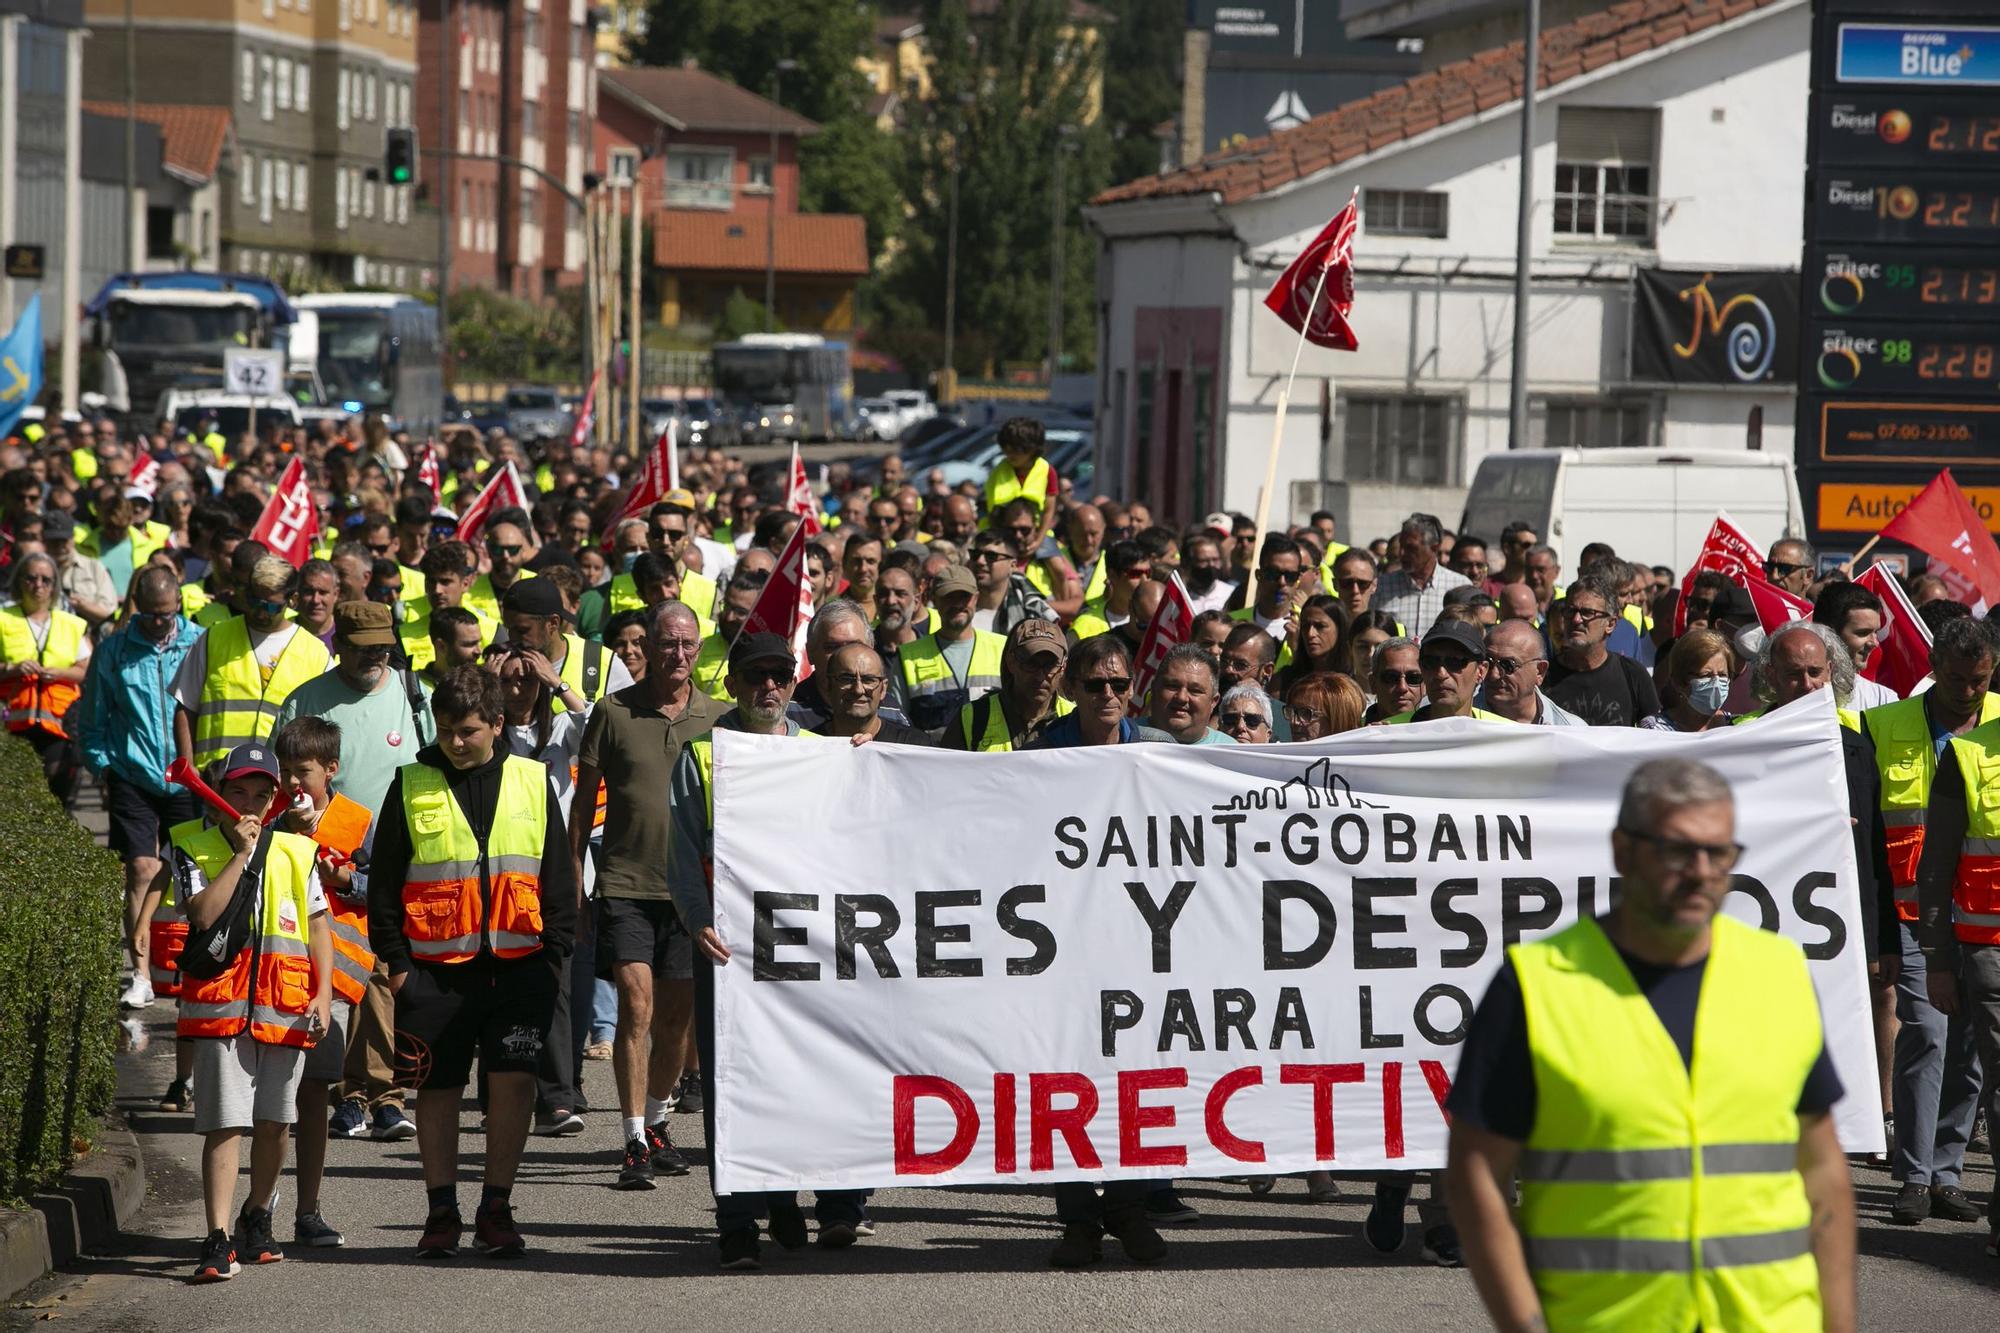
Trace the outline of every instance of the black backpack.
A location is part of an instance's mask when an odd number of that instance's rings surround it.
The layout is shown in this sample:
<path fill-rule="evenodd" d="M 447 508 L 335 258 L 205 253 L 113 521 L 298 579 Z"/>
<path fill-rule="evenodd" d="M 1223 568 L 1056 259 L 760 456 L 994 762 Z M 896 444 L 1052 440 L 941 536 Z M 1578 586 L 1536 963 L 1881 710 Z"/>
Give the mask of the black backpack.
<path fill-rule="evenodd" d="M 252 907 L 260 895 L 261 882 L 274 830 L 268 825 L 263 831 L 228 905 L 218 919 L 206 928 L 194 928 L 192 924 L 177 965 L 182 975 L 198 980 L 213 980 L 229 972 L 238 956 L 260 936 L 252 927 Z"/>

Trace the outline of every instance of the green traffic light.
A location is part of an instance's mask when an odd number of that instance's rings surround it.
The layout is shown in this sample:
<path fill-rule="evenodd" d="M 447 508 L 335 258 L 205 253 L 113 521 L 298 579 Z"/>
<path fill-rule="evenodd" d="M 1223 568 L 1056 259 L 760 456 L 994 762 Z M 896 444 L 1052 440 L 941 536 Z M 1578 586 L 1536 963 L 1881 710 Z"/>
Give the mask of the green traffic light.
<path fill-rule="evenodd" d="M 391 170 L 391 181 L 395 184 L 408 184 L 412 178 L 412 174 L 408 168 L 399 166 Z"/>

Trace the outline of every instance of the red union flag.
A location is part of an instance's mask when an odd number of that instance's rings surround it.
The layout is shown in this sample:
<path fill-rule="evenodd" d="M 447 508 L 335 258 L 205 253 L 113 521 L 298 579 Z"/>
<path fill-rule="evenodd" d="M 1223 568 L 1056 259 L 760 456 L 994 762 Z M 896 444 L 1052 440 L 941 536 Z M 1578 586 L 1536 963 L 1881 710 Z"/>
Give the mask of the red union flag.
<path fill-rule="evenodd" d="M 605 538 L 607 548 L 620 523 L 632 518 L 644 516 L 674 485 L 673 471 L 674 425 L 670 422 L 646 458 Z"/>
<path fill-rule="evenodd" d="M 1166 584 L 1164 594 L 1142 639 L 1137 660 L 1134 664 L 1134 678 L 1131 695 L 1135 708 L 1144 700 L 1161 662 L 1174 647 L 1190 640 L 1195 616 L 1190 599 L 1179 576 L 1176 572 Z"/>
<path fill-rule="evenodd" d="M 128 478 L 127 485 L 128 490 L 142 492 L 149 496 L 155 495 L 161 467 L 158 462 L 150 453 L 141 453 Z"/>
<path fill-rule="evenodd" d="M 494 512 L 509 507 L 526 508 L 526 491 L 511 460 L 487 483 L 473 503 L 461 516 L 455 535 L 457 540 L 475 545 Z"/>
<path fill-rule="evenodd" d="M 434 507 L 441 504 L 441 468 L 434 441 L 428 441 L 425 446 L 417 467 L 417 477 L 430 489 Z"/>
<path fill-rule="evenodd" d="M 1701 572 L 1712 570 L 1721 573 L 1738 586 L 1748 589 L 1752 578 L 1762 579 L 1762 558 L 1753 540 L 1725 514 L 1719 514 L 1693 563 L 1682 581 L 1676 614 L 1675 633 L 1683 633 L 1686 628 L 1686 606 L 1696 578 Z"/>
<path fill-rule="evenodd" d="M 1858 675 L 1888 688 L 1906 698 L 1930 672 L 1931 632 L 1915 611 L 1900 583 L 1889 569 L 1877 562 L 1855 579 L 1855 583 L 1874 592 L 1883 604 L 1883 624 L 1878 636 L 1878 646 Z"/>
<path fill-rule="evenodd" d="M 798 447 L 795 442 L 792 454 L 785 504 L 787 511 L 801 517 L 801 528 L 808 540 L 820 532 L 817 501 L 806 472 Z"/>
<path fill-rule="evenodd" d="M 1354 352 L 1359 344 L 1346 316 L 1351 313 L 1354 295 L 1352 252 L 1359 219 L 1355 197 L 1347 204 L 1286 269 L 1265 298 L 1265 304 L 1287 324 L 1318 346 Z"/>
<path fill-rule="evenodd" d="M 1810 618 L 1813 608 L 1811 603 L 1777 586 L 1759 574 L 1752 574 L 1744 585 L 1757 612 L 1762 629 L 1767 633 L 1788 622 Z"/>
<path fill-rule="evenodd" d="M 579 410 L 573 430 L 570 442 L 572 449 L 581 449 L 589 436 L 594 425 L 595 398 L 601 372 L 594 372 Z"/>
<path fill-rule="evenodd" d="M 315 535 L 315 510 L 311 488 L 306 481 L 302 460 L 294 456 L 285 470 L 276 489 L 249 537 L 298 568 L 310 557 Z"/>
<path fill-rule="evenodd" d="M 739 634 L 767 632 L 776 634 L 787 641 L 798 664 L 798 680 L 804 681 L 812 669 L 805 656 L 806 632 L 815 610 L 806 569 L 805 547 L 810 538 L 806 522 L 802 521 L 792 534 L 778 558 L 776 567 L 760 594 Z"/>
<path fill-rule="evenodd" d="M 1946 468 L 1880 531 L 1880 539 L 1904 543 L 1931 556 L 1932 571 L 1945 578 L 1955 597 L 1979 608 L 2000 606 L 2000 552 L 1981 517 Z"/>

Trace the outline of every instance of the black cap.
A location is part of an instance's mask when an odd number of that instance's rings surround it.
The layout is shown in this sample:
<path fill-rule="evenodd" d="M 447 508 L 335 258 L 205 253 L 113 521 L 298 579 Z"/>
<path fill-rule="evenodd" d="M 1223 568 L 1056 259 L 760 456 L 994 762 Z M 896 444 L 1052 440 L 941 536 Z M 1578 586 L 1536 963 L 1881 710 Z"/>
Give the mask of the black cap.
<path fill-rule="evenodd" d="M 553 581 L 531 577 L 518 579 L 504 593 L 502 601 L 503 611 L 540 617 L 562 616 L 565 612 L 560 591 Z"/>
<path fill-rule="evenodd" d="M 1727 588 L 1716 593 L 1712 598 L 1708 620 L 1711 624 L 1725 620 L 1750 622 L 1761 619 L 1747 590 L 1737 585 L 1732 584 Z"/>
<path fill-rule="evenodd" d="M 45 541 L 64 541 L 73 539 L 76 525 L 74 518 L 69 511 L 58 509 L 50 509 L 43 514 L 43 536 Z"/>
<path fill-rule="evenodd" d="M 781 660 L 795 671 L 797 663 L 789 644 L 779 635 L 769 632 L 757 632 L 742 635 L 731 648 L 728 661 L 729 669 L 733 672 L 744 666 L 756 662 Z"/>
<path fill-rule="evenodd" d="M 1421 642 L 1420 650 L 1429 648 L 1435 644 L 1447 644 L 1461 648 L 1477 660 L 1483 660 L 1488 656 L 1483 634 L 1473 626 L 1459 620 L 1440 620 L 1426 632 Z"/>
<path fill-rule="evenodd" d="M 235 746 L 228 754 L 221 772 L 221 780 L 226 781 L 247 773 L 266 775 L 275 782 L 281 781 L 277 763 L 270 749 L 261 743 L 252 742 Z"/>

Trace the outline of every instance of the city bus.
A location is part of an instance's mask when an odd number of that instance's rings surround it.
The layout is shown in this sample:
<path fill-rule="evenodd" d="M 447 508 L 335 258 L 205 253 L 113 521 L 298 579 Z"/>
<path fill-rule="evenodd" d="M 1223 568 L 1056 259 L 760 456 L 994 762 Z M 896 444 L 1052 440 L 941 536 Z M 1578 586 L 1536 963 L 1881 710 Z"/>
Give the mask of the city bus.
<path fill-rule="evenodd" d="M 434 434 L 442 418 L 444 385 L 436 307 L 401 293 L 361 292 L 294 297 L 293 305 L 312 314 L 318 330 L 314 357 L 331 404 L 351 413 L 383 414 L 395 428 L 407 429 L 419 439 Z"/>
<path fill-rule="evenodd" d="M 751 334 L 735 342 L 716 344 L 712 350 L 712 380 L 716 394 L 734 414 L 752 413 L 759 408 L 783 404 L 792 406 L 796 423 L 783 434 L 801 440 L 831 440 L 847 433 L 852 399 L 851 365 L 848 345 L 811 334 Z M 756 427 L 754 415 L 748 424 Z"/>

